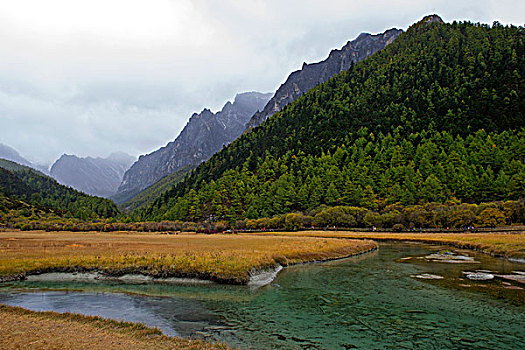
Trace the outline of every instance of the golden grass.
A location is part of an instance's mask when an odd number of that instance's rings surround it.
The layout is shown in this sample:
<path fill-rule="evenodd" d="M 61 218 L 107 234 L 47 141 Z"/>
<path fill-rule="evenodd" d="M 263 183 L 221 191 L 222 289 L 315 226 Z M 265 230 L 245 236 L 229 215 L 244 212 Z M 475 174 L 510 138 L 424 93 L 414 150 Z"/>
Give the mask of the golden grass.
<path fill-rule="evenodd" d="M 158 277 L 193 277 L 209 279 L 227 283 L 247 283 L 252 271 L 277 266 L 319 260 L 339 258 L 357 254 L 375 249 L 377 245 L 373 241 L 343 240 L 330 238 L 238 235 L 212 235 L 192 234 L 164 235 L 156 233 L 119 232 L 113 233 L 91 232 L 83 233 L 63 232 L 53 233 L 37 231 L 26 232 L 18 231 L 0 232 L 0 276 L 11 276 L 50 271 L 102 271 L 110 274 L 141 273 Z"/>
<path fill-rule="evenodd" d="M 97 350 L 118 349 L 180 349 L 185 350 L 210 349 L 229 349 L 226 345 L 209 343 L 202 340 L 194 340 L 169 337 L 165 336 L 157 329 L 149 328 L 143 325 L 109 320 L 97 317 L 66 313 L 62 314 L 53 312 L 35 312 L 16 307 L 0 305 L 0 349 L 93 349 Z"/>
<path fill-rule="evenodd" d="M 292 237 L 344 238 L 382 240 L 413 241 L 431 243 L 446 244 L 460 248 L 476 250 L 485 253 L 500 257 L 525 259 L 525 232 L 513 233 L 500 233 L 496 232 L 488 233 L 389 233 L 367 232 L 335 231 L 300 231 L 297 232 L 251 233 L 257 236 L 266 236 L 270 235 Z"/>

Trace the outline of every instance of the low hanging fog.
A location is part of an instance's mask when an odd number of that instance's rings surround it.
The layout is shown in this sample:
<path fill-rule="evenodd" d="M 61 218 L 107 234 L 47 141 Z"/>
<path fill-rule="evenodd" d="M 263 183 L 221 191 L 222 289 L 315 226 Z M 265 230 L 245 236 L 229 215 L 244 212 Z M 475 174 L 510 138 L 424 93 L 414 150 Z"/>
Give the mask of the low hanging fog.
<path fill-rule="evenodd" d="M 377 33 L 393 27 L 404 29 L 427 14 L 438 13 L 445 21 L 460 20 L 464 18 L 487 23 L 498 20 L 502 23 L 522 23 L 525 3 L 521 1 L 371 1 L 367 2 L 327 0 L 215 1 L 134 1 L 124 0 L 69 1 L 65 0 L 31 1 L 20 0 L 0 3 L 0 142 L 9 145 L 34 162 L 50 163 L 63 153 L 76 154 L 80 156 L 105 156 L 114 151 L 123 151 L 135 156 L 150 152 L 175 138 L 193 112 L 199 112 L 205 107 L 217 110 L 238 92 L 251 91 L 272 92 L 280 85 L 291 71 L 299 69 L 303 62 L 314 62 L 325 59 L 331 49 L 339 48 L 362 32 Z"/>

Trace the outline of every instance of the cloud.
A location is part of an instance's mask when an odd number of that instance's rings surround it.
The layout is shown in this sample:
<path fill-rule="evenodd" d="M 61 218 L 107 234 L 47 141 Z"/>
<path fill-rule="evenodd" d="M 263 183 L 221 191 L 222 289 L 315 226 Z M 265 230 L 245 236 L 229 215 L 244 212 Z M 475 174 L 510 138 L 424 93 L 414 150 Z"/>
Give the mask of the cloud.
<path fill-rule="evenodd" d="M 504 23 L 523 24 L 524 5 L 522 1 L 386 1 L 242 0 L 180 0 L 176 1 L 160 0 L 102 0 L 80 1 L 57 0 L 37 1 L 20 0 L 0 3 L 0 134 L 0 141 L 14 147 L 29 159 L 50 162 L 65 152 L 81 155 L 103 156 L 117 150 L 137 155 L 152 151 L 176 137 L 191 114 L 207 107 L 217 111 L 238 92 L 257 90 L 265 92 L 275 90 L 291 71 L 299 69 L 303 62 L 315 62 L 325 58 L 330 50 L 340 47 L 363 31 L 376 33 L 392 27 L 405 28 L 428 13 L 438 13 L 447 21 L 467 19 L 489 23 L 497 19 Z"/>

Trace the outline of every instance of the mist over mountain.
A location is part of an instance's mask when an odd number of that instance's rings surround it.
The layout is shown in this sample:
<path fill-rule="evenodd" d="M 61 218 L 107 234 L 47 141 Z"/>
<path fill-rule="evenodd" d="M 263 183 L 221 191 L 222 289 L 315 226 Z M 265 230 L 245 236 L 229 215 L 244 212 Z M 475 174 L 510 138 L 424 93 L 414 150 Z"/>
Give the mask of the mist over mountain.
<path fill-rule="evenodd" d="M 60 183 L 91 195 L 103 197 L 108 197 L 112 195 L 116 192 L 125 172 L 131 165 L 136 158 L 122 152 L 112 153 L 108 158 L 99 158 L 87 157 L 83 158 L 72 155 L 64 154 L 53 164 L 50 171 L 50 175 Z"/>
<path fill-rule="evenodd" d="M 234 140 L 244 131 L 246 123 L 255 112 L 263 107 L 271 97 L 271 93 L 248 92 L 236 95 L 234 102 L 227 102 L 220 112 L 214 113 L 207 109 L 198 114 L 193 114 L 179 136 L 173 141 L 158 150 L 146 155 L 141 156 L 124 175 L 123 180 L 114 199 L 121 203 L 125 201 L 162 178 L 180 169 L 194 167 L 207 159 Z"/>
<path fill-rule="evenodd" d="M 1 159 L 5 159 L 19 164 L 28 166 L 33 167 L 33 164 L 29 161 L 23 157 L 13 148 L 7 145 L 0 143 L 0 157 Z"/>
<path fill-rule="evenodd" d="M 12 221 L 14 218 L 27 217 L 30 213 L 33 219 L 45 220 L 46 218 L 73 217 L 79 219 L 106 218 L 118 215 L 118 210 L 114 203 L 106 199 L 90 196 L 60 184 L 50 177 L 30 167 L 6 160 L 0 158 L 0 214 L 8 213 Z"/>
<path fill-rule="evenodd" d="M 340 49 L 331 51 L 327 59 L 317 63 L 309 64 L 304 63 L 302 69 L 294 72 L 290 74 L 285 82 L 278 89 L 262 111 L 255 113 L 246 126 L 248 130 L 259 125 L 271 116 L 315 86 L 325 82 L 337 74 L 349 69 L 351 65 L 368 57 L 393 42 L 403 30 L 392 28 L 380 34 L 372 35 L 368 33 L 361 33 L 355 40 L 346 42 L 348 43 Z"/>

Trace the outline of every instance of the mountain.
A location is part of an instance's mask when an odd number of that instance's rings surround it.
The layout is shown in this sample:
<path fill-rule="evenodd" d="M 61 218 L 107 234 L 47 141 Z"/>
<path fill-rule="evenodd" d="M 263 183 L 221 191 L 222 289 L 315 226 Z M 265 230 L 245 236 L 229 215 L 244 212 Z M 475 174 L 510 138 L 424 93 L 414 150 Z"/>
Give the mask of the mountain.
<path fill-rule="evenodd" d="M 111 198 L 114 202 L 119 203 L 119 207 L 129 212 L 150 204 L 161 195 L 173 187 L 173 185 L 183 180 L 184 178 L 192 169 L 188 167 L 180 169 L 164 177 L 148 187 L 144 189 L 131 198 L 129 200 L 125 195 L 123 200 L 117 195 L 112 196 Z"/>
<path fill-rule="evenodd" d="M 121 203 L 131 198 L 139 192 L 164 177 L 178 170 L 185 168 L 193 168 L 210 157 L 224 146 L 236 139 L 244 130 L 246 123 L 252 115 L 266 104 L 271 95 L 257 92 L 249 92 L 236 95 L 233 103 L 227 102 L 221 111 L 213 114 L 209 109 L 205 109 L 199 114 L 193 114 L 179 136 L 173 141 L 158 150 L 146 155 L 140 156 L 137 162 L 125 173 L 121 184 L 114 199 Z"/>
<path fill-rule="evenodd" d="M 130 166 L 134 162 L 135 158 L 124 153 L 112 153 L 108 158 L 97 158 L 87 157 L 83 158 L 72 155 L 64 154 L 53 164 L 50 171 L 50 175 L 62 184 L 73 187 L 73 188 L 91 195 L 103 197 L 108 197 L 116 193 L 125 172 Z"/>
<path fill-rule="evenodd" d="M 32 209 L 45 213 L 51 212 L 59 216 L 65 217 L 72 216 L 81 219 L 91 219 L 105 217 L 112 217 L 118 214 L 118 208 L 109 200 L 91 196 L 62 185 L 53 179 L 33 169 L 5 160 L 0 160 L 0 212 L 8 212 L 9 210 Z M 31 215 L 31 211 L 19 215 L 26 216 Z"/>
<path fill-rule="evenodd" d="M 4 144 L 0 144 L 0 158 L 3 159 L 9 160 L 16 163 L 28 166 L 33 167 L 33 166 L 30 161 L 29 161 L 21 156 L 16 150 Z"/>
<path fill-rule="evenodd" d="M 333 50 L 325 61 L 312 64 L 304 64 L 301 70 L 291 73 L 287 80 L 274 94 L 261 111 L 262 106 L 259 106 L 243 128 L 251 128 L 257 126 L 310 89 L 334 76 L 342 71 L 349 69 L 351 65 L 369 56 L 393 42 L 402 31 L 397 29 L 390 29 L 381 34 L 373 35 L 366 33 L 360 34 L 356 40 L 350 41 L 340 50 Z M 145 204 L 144 198 L 153 199 L 152 193 L 159 194 L 159 189 L 164 189 L 176 182 L 163 181 L 163 185 L 156 188 L 141 196 L 140 201 L 133 201 L 133 197 L 141 191 L 168 174 L 181 169 L 191 170 L 201 162 L 207 159 L 222 147 L 237 138 L 240 134 L 239 129 L 235 128 L 231 133 L 223 138 L 229 142 L 213 142 L 213 146 L 205 152 L 194 147 L 183 139 L 188 136 L 182 134 L 177 140 L 164 148 L 147 155 L 148 159 L 138 160 L 137 169 L 133 168 L 126 174 L 117 194 L 112 199 L 128 208 L 136 208 L 137 203 Z M 190 120 L 187 126 L 189 130 L 202 127 L 198 122 Z M 211 120 L 212 114 L 209 110 L 205 110 L 197 117 L 204 116 Z M 179 153 L 187 153 L 183 156 L 175 155 L 175 149 L 180 149 Z M 198 135 L 194 131 L 189 133 L 194 138 L 199 139 Z M 175 178 L 177 181 L 182 180 L 180 172 Z M 191 158 L 192 154 L 196 156 L 196 160 Z M 144 181 L 145 177 L 151 180 Z M 181 145 L 175 144 L 181 141 Z M 130 199 L 133 203 L 127 203 Z"/>
<path fill-rule="evenodd" d="M 360 34 L 355 40 L 346 42 L 348 43 L 340 49 L 331 51 L 327 59 L 317 63 L 309 64 L 303 63 L 302 69 L 294 72 L 290 74 L 284 84 L 281 85 L 270 100 L 265 106 L 263 110 L 255 113 L 247 124 L 247 129 L 255 127 L 259 125 L 271 116 L 315 86 L 326 81 L 335 75 L 350 68 L 352 64 L 361 61 L 392 43 L 402 31 L 394 28 L 388 30 L 381 34 L 373 35 L 366 33 Z"/>
<path fill-rule="evenodd" d="M 309 212 L 327 206 L 352 205 L 380 211 L 382 215 L 400 215 L 395 205 L 414 206 L 413 213 L 429 203 L 436 206 L 461 202 L 468 203 L 525 198 L 525 100 L 522 87 L 525 83 L 525 32 L 523 27 L 477 24 L 466 22 L 443 23 L 435 14 L 415 24 L 384 49 L 310 90 L 257 127 L 246 133 L 196 168 L 192 173 L 140 213 L 143 219 L 216 220 L 252 219 L 298 211 Z M 464 215 L 461 211 L 451 215 Z"/>

